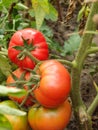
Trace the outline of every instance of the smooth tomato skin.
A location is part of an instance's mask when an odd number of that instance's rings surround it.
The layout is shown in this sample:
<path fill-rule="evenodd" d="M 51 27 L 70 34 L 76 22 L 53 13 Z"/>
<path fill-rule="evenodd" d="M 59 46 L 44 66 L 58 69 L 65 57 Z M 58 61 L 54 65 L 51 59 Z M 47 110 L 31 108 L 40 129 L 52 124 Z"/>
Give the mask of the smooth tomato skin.
<path fill-rule="evenodd" d="M 59 62 L 55 60 L 46 60 L 48 61 L 44 61 L 40 66 L 39 69 L 39 73 L 41 77 L 40 81 L 39 86 L 38 88 L 34 90 L 34 94 L 37 101 L 42 105 L 49 108 L 53 108 L 58 106 L 66 100 L 69 94 L 71 87 L 70 75 L 66 68 Z"/>
<path fill-rule="evenodd" d="M 42 106 L 41 106 L 37 108 L 36 109 L 36 105 L 30 108 L 30 109 L 28 113 L 28 120 L 30 125 L 33 130 L 64 130 L 64 129 L 68 124 L 70 120 L 71 116 L 71 106 L 69 102 L 68 101 L 67 99 L 65 102 L 56 108 L 50 109 L 46 108 Z"/>
<path fill-rule="evenodd" d="M 20 78 L 23 73 L 26 72 L 25 75 L 25 80 L 28 80 L 30 76 L 30 72 L 26 71 L 22 70 L 24 69 L 18 68 L 16 70 L 12 72 L 17 78 Z M 25 96 L 18 97 L 12 96 L 9 97 L 9 98 L 15 101 L 20 104 L 23 100 L 24 100 Z M 26 106 L 30 106 L 34 104 L 32 100 L 34 98 L 31 96 L 29 96 L 24 105 Z M 15 81 L 12 76 L 13 75 L 9 75 L 6 82 L 8 84 L 16 82 Z M 27 86 L 23 86 L 24 89 L 28 90 Z M 15 86 L 6 86 L 9 87 L 17 87 Z M 21 89 L 21 86 L 20 87 Z M 33 87 L 33 86 L 32 85 L 32 87 Z"/>
<path fill-rule="evenodd" d="M 19 60 L 19 58 L 17 57 L 20 52 L 21 51 L 17 50 L 14 48 L 12 47 L 18 46 L 22 46 L 24 45 L 22 37 L 26 40 L 30 40 L 28 42 L 28 44 L 32 43 L 33 47 L 35 47 L 35 49 L 31 51 L 30 51 L 32 55 L 38 59 L 39 60 L 44 60 L 48 59 L 49 52 L 48 51 L 48 46 L 44 37 L 42 33 L 38 31 L 31 28 L 25 28 L 27 29 L 20 30 L 14 33 L 9 43 L 8 52 L 8 56 L 11 61 L 20 67 L 25 69 L 28 68 L 33 69 L 35 65 L 35 62 L 30 59 L 30 58 L 26 56 L 23 60 Z"/>
<path fill-rule="evenodd" d="M 23 116 L 18 116 L 5 114 L 4 115 L 8 120 L 11 124 L 12 126 L 12 130 L 29 130 L 29 127 L 27 115 Z M 2 101 L 0 104 L 6 105 L 11 107 L 14 108 L 18 109 L 17 105 L 12 101 L 10 100 L 4 100 L 6 101 Z"/>

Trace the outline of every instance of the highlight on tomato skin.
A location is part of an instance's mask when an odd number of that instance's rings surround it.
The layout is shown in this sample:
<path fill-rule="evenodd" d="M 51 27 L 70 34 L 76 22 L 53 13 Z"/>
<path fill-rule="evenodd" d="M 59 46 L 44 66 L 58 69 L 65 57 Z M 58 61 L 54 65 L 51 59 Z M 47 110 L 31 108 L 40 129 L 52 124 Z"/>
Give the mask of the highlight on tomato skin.
<path fill-rule="evenodd" d="M 67 126 L 70 120 L 71 116 L 71 105 L 67 99 L 66 101 L 56 108 L 51 108 L 53 109 L 46 108 L 42 106 L 38 106 L 38 104 L 36 104 L 32 107 L 29 110 L 28 115 L 28 119 L 30 126 L 33 130 L 64 130 Z"/>
<path fill-rule="evenodd" d="M 29 52 L 31 56 L 36 58 L 40 61 L 41 59 L 41 61 L 46 60 L 48 59 L 49 55 L 48 45 L 44 36 L 40 31 L 30 28 L 24 28 L 26 29 L 19 30 L 14 33 L 11 38 L 9 43 L 8 50 L 8 56 L 11 61 L 20 67 L 24 69 L 29 68 L 29 69 L 33 69 L 34 68 L 36 63 L 35 62 L 35 61 L 30 58 L 31 57 L 25 55 L 24 53 L 19 59 L 19 55 L 25 50 Z M 17 48 L 17 49 L 15 48 L 16 46 Z M 27 43 L 24 43 L 25 42 Z"/>
<path fill-rule="evenodd" d="M 49 108 L 54 108 L 58 106 L 66 100 L 69 95 L 71 87 L 71 82 L 70 75 L 66 68 L 65 68 L 63 64 L 62 64 L 56 60 L 47 60 L 43 62 L 39 67 L 39 73 L 41 77 L 39 84 L 39 88 L 38 86 L 34 91 L 34 94 L 37 101 L 43 106 Z"/>

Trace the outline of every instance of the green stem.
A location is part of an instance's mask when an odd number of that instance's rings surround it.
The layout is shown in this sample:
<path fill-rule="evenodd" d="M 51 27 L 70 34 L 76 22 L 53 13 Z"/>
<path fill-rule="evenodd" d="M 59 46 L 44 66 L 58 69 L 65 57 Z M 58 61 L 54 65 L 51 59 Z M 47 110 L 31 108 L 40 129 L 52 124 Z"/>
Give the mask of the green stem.
<path fill-rule="evenodd" d="M 0 54 L 6 56 L 8 56 L 8 53 L 6 52 L 0 51 Z"/>
<path fill-rule="evenodd" d="M 18 58 L 24 57 L 20 60 L 24 60 L 22 59 L 26 57 L 24 56 L 27 56 L 33 61 L 36 63 L 39 63 L 39 60 L 35 57 L 28 51 L 25 49 L 18 55 Z"/>
<path fill-rule="evenodd" d="M 5 30 L 5 32 L 13 32 L 13 33 L 17 31 L 15 30 L 11 29 L 13 30 Z"/>
<path fill-rule="evenodd" d="M 39 60 L 33 56 L 30 52 L 26 51 L 25 53 L 30 59 L 36 63 L 39 63 Z"/>
<path fill-rule="evenodd" d="M 89 54 L 98 52 L 98 47 L 90 47 L 92 48 L 88 49 L 86 53 L 87 53 L 87 56 Z"/>
<path fill-rule="evenodd" d="M 73 67 L 73 63 L 71 61 L 59 59 L 55 59 L 60 62 L 62 62 L 60 63 L 70 66 L 68 67 Z"/>
<path fill-rule="evenodd" d="M 18 84 L 24 84 L 28 82 L 23 80 L 22 80 L 18 80 L 13 83 Z"/>
<path fill-rule="evenodd" d="M 28 91 L 24 99 L 19 106 L 20 107 L 22 107 L 26 102 L 30 94 Z"/>
<path fill-rule="evenodd" d="M 8 50 L 4 48 L 1 48 L 0 53 L 1 55 L 8 56 Z"/>
<path fill-rule="evenodd" d="M 93 113 L 98 105 L 98 94 L 97 94 L 92 103 L 89 107 L 87 111 L 87 112 L 91 117 Z"/>
<path fill-rule="evenodd" d="M 92 34 L 90 34 L 84 33 L 80 46 L 80 47 L 77 54 L 76 59 L 76 60 L 80 62 L 78 63 L 80 67 L 81 67 L 86 56 L 86 50 L 90 47 L 92 43 L 92 39 L 94 35 Z M 96 26 L 93 22 L 92 19 L 94 15 L 94 14 L 98 13 L 98 2 L 94 2 L 96 3 L 93 3 L 91 10 L 91 11 L 87 20 L 87 21 L 84 32 L 87 31 L 95 31 L 96 30 Z"/>
<path fill-rule="evenodd" d="M 15 20 L 13 18 L 13 29 L 12 29 L 14 32 L 15 28 Z"/>
<path fill-rule="evenodd" d="M 81 97 L 80 88 L 80 81 L 81 73 L 83 66 L 84 61 L 87 55 L 87 49 L 90 48 L 93 36 L 93 34 L 90 34 L 84 33 L 83 36 L 81 43 L 76 56 L 73 62 L 72 72 L 71 77 L 72 75 L 71 79 L 72 77 L 72 83 L 71 96 L 74 112 L 74 114 L 79 125 L 79 130 L 83 130 L 87 129 L 88 130 L 92 130 L 92 124 L 91 117 L 90 119 L 87 113 L 86 108 L 86 107 Z M 92 19 L 94 15 L 94 14 L 98 13 L 98 2 L 96 2 L 92 4 L 91 11 L 88 17 L 85 28 L 85 31 L 95 31 L 96 29 L 96 27 L 92 20 Z M 81 117 L 81 109 L 82 107 L 82 111 L 83 115 Z M 86 125 L 85 127 L 85 122 L 89 122 Z M 81 118 L 86 117 L 83 119 Z"/>
<path fill-rule="evenodd" d="M 24 99 L 19 106 L 20 107 L 21 107 L 25 104 L 27 100 L 30 95 L 35 96 L 31 94 L 33 93 L 32 92 L 37 88 L 37 85 L 35 85 L 30 89 L 29 89 Z"/>
<path fill-rule="evenodd" d="M 39 81 L 41 77 L 41 76 L 36 74 L 32 74 L 29 80 L 29 81 L 38 80 Z"/>

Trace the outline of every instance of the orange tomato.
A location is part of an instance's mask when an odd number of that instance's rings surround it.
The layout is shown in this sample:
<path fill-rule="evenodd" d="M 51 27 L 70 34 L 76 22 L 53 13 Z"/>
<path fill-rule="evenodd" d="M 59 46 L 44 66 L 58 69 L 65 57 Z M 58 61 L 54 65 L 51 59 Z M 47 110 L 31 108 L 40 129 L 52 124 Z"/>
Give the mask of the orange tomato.
<path fill-rule="evenodd" d="M 46 60 L 48 61 L 44 61 L 39 67 L 39 74 L 41 78 L 40 77 L 39 87 L 36 87 L 38 88 L 34 90 L 34 94 L 36 99 L 41 105 L 46 107 L 49 108 L 53 108 L 58 106 L 66 100 L 70 92 L 71 86 L 70 74 L 69 73 L 67 70 L 64 66 L 64 65 L 59 62 L 55 60 Z"/>
<path fill-rule="evenodd" d="M 28 120 L 30 125 L 33 130 L 64 130 L 64 129 L 67 125 L 69 122 L 71 115 L 71 106 L 69 102 L 68 101 L 67 99 L 65 102 L 58 107 L 56 108 L 49 109 L 42 106 L 38 107 L 35 106 L 37 105 L 32 106 L 29 111 L 28 114 Z"/>

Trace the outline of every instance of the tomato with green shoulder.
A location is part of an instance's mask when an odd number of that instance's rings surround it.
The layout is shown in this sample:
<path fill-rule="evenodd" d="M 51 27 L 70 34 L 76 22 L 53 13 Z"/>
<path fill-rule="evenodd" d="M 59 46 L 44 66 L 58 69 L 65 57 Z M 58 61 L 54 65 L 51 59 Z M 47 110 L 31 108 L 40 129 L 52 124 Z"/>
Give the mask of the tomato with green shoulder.
<path fill-rule="evenodd" d="M 37 106 L 37 104 L 30 108 L 29 112 L 28 113 L 28 120 L 30 125 L 33 130 L 64 130 L 64 129 L 68 124 L 70 120 L 71 116 L 71 106 L 68 100 L 66 100 L 66 101 L 56 108 L 49 109 L 42 106 Z"/>
<path fill-rule="evenodd" d="M 29 126 L 28 122 L 27 115 L 17 116 L 16 115 L 4 114 L 4 115 L 8 120 L 12 126 L 12 130 L 29 130 Z M 4 105 L 9 106 L 18 110 L 19 110 L 18 106 L 15 104 L 16 103 L 10 100 L 6 100 L 1 102 L 0 103 L 0 104 Z"/>

